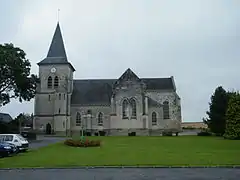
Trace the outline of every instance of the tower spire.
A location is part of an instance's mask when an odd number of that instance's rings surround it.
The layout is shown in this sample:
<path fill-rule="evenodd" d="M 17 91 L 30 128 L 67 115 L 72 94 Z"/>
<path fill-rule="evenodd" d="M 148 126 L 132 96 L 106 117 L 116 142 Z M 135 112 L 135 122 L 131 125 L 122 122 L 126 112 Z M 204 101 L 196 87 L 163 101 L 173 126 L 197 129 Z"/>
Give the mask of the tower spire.
<path fill-rule="evenodd" d="M 55 32 L 53 36 L 51 44 L 48 52 L 47 57 L 52 57 L 65 58 L 67 62 L 67 58 L 66 54 L 63 40 L 61 31 L 60 26 L 58 21 L 55 31 Z"/>
<path fill-rule="evenodd" d="M 49 48 L 49 50 L 47 54 L 47 57 L 38 63 L 36 64 L 41 65 L 59 64 L 66 64 L 70 66 L 73 71 L 75 71 L 75 70 L 71 63 L 69 62 L 68 61 L 64 45 L 64 43 L 60 27 L 59 22 L 57 22 L 57 24 L 52 40 L 51 44 Z"/>

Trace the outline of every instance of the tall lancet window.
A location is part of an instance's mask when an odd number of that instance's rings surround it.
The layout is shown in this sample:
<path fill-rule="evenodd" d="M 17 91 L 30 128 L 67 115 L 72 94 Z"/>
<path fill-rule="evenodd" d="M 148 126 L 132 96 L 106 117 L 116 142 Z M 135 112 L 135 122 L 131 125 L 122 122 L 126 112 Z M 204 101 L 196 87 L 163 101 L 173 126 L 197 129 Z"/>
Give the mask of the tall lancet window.
<path fill-rule="evenodd" d="M 157 116 L 156 112 L 153 112 L 152 115 L 152 125 L 157 125 Z"/>
<path fill-rule="evenodd" d="M 136 119 L 136 114 L 137 116 L 136 109 L 136 101 L 133 99 L 130 100 L 131 112 L 131 117 L 132 119 Z"/>
<path fill-rule="evenodd" d="M 168 101 L 164 101 L 163 104 L 163 119 L 169 119 L 170 118 L 169 111 L 169 102 Z"/>
<path fill-rule="evenodd" d="M 78 112 L 77 111 L 76 118 L 76 126 L 81 126 L 82 123 L 81 118 L 81 114 Z"/>
<path fill-rule="evenodd" d="M 58 76 L 55 76 L 54 81 L 54 88 L 57 88 L 59 85 L 59 80 Z"/>
<path fill-rule="evenodd" d="M 122 118 L 125 119 L 128 117 L 127 110 L 128 112 L 128 102 L 125 98 L 125 100 L 123 100 L 122 107 Z"/>
<path fill-rule="evenodd" d="M 53 77 L 49 76 L 47 82 L 47 86 L 48 88 L 52 88 L 52 78 Z"/>
<path fill-rule="evenodd" d="M 101 126 L 103 125 L 103 113 L 100 112 L 98 115 L 98 125 Z"/>

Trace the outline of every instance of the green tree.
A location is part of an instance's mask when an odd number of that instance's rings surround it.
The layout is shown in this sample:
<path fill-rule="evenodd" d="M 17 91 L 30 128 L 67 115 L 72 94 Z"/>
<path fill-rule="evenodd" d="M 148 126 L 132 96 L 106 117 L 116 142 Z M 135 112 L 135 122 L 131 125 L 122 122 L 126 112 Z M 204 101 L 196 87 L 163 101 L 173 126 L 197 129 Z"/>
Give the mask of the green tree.
<path fill-rule="evenodd" d="M 231 139 L 240 139 L 240 95 L 237 91 L 236 93 L 231 93 L 226 114 L 226 130 L 224 136 L 224 138 Z"/>
<path fill-rule="evenodd" d="M 21 49 L 17 47 L 16 46 L 15 48 L 13 44 L 7 44 L 1 45 L 0 43 L 0 107 L 8 103 L 9 103 L 11 98 L 18 98 L 21 103 L 23 99 L 24 100 L 28 101 L 30 100 L 34 97 L 36 88 L 37 77 L 34 74 L 30 75 L 30 68 L 31 66 L 29 60 L 27 60 L 25 56 L 26 56 L 25 52 Z"/>
<path fill-rule="evenodd" d="M 22 127 L 29 126 L 27 127 L 32 127 L 32 115 L 25 113 L 20 113 L 13 121 L 9 122 L 9 125 L 13 131 L 16 131 L 21 132 Z"/>
<path fill-rule="evenodd" d="M 209 104 L 209 111 L 207 111 L 208 118 L 204 119 L 204 121 L 208 126 L 211 132 L 215 133 L 218 135 L 223 135 L 225 131 L 226 121 L 226 116 L 225 118 L 228 102 L 228 97 L 229 97 L 228 93 L 224 90 L 222 86 L 220 86 L 216 88 L 214 93 L 211 97 L 211 101 Z"/>

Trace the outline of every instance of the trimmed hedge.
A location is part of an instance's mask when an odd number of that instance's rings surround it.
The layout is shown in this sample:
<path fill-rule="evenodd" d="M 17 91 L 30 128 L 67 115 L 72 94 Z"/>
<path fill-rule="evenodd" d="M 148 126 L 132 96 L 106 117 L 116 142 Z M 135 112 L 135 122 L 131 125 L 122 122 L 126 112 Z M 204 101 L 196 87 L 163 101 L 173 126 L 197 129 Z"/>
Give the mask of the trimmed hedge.
<path fill-rule="evenodd" d="M 136 136 L 136 132 L 130 132 L 132 133 L 128 133 L 128 136 Z"/>
<path fill-rule="evenodd" d="M 106 132 L 104 131 L 99 131 L 99 135 L 101 136 L 105 136 L 106 134 Z"/>
<path fill-rule="evenodd" d="M 164 132 L 163 131 L 162 136 L 172 136 L 172 132 Z"/>
<path fill-rule="evenodd" d="M 87 140 L 89 139 L 79 140 L 68 139 L 64 141 L 64 144 L 69 146 L 78 147 L 97 147 L 101 146 L 101 141 L 99 140 Z"/>

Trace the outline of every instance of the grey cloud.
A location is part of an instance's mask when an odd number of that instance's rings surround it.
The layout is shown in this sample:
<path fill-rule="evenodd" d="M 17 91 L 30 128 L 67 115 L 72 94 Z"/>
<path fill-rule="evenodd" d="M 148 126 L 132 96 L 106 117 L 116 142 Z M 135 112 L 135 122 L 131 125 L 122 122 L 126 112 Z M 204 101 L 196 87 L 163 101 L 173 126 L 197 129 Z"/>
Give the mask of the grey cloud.
<path fill-rule="evenodd" d="M 72 0 L 68 1 L 48 0 L 41 1 L 24 1 L 20 3 L 21 7 L 18 11 L 6 1 L 5 10 L 13 12 L 8 14 L 9 21 L 4 22 L 6 29 L 0 29 L 1 36 L 0 41 L 12 41 L 26 51 L 33 66 L 32 72 L 37 73 L 37 63 L 46 56 L 57 21 L 57 9 L 60 8 L 60 23 L 64 38 L 68 58 L 76 68 L 75 78 L 118 78 L 129 66 L 141 77 L 155 77 L 174 76 L 179 94 L 182 98 L 183 121 L 201 121 L 207 109 L 211 94 L 218 85 L 222 85 L 227 89 L 240 89 L 238 70 L 240 53 L 239 49 L 240 45 L 239 23 L 240 18 L 239 1 L 209 0 L 161 0 L 123 0 L 119 1 L 107 0 L 94 0 L 84 1 Z M 0 111 L 11 112 L 14 116 L 22 111 L 33 112 L 33 102 L 21 104 L 14 102 L 5 107 Z M 14 28 L 18 29 L 10 32 L 10 37 L 8 30 Z"/>

